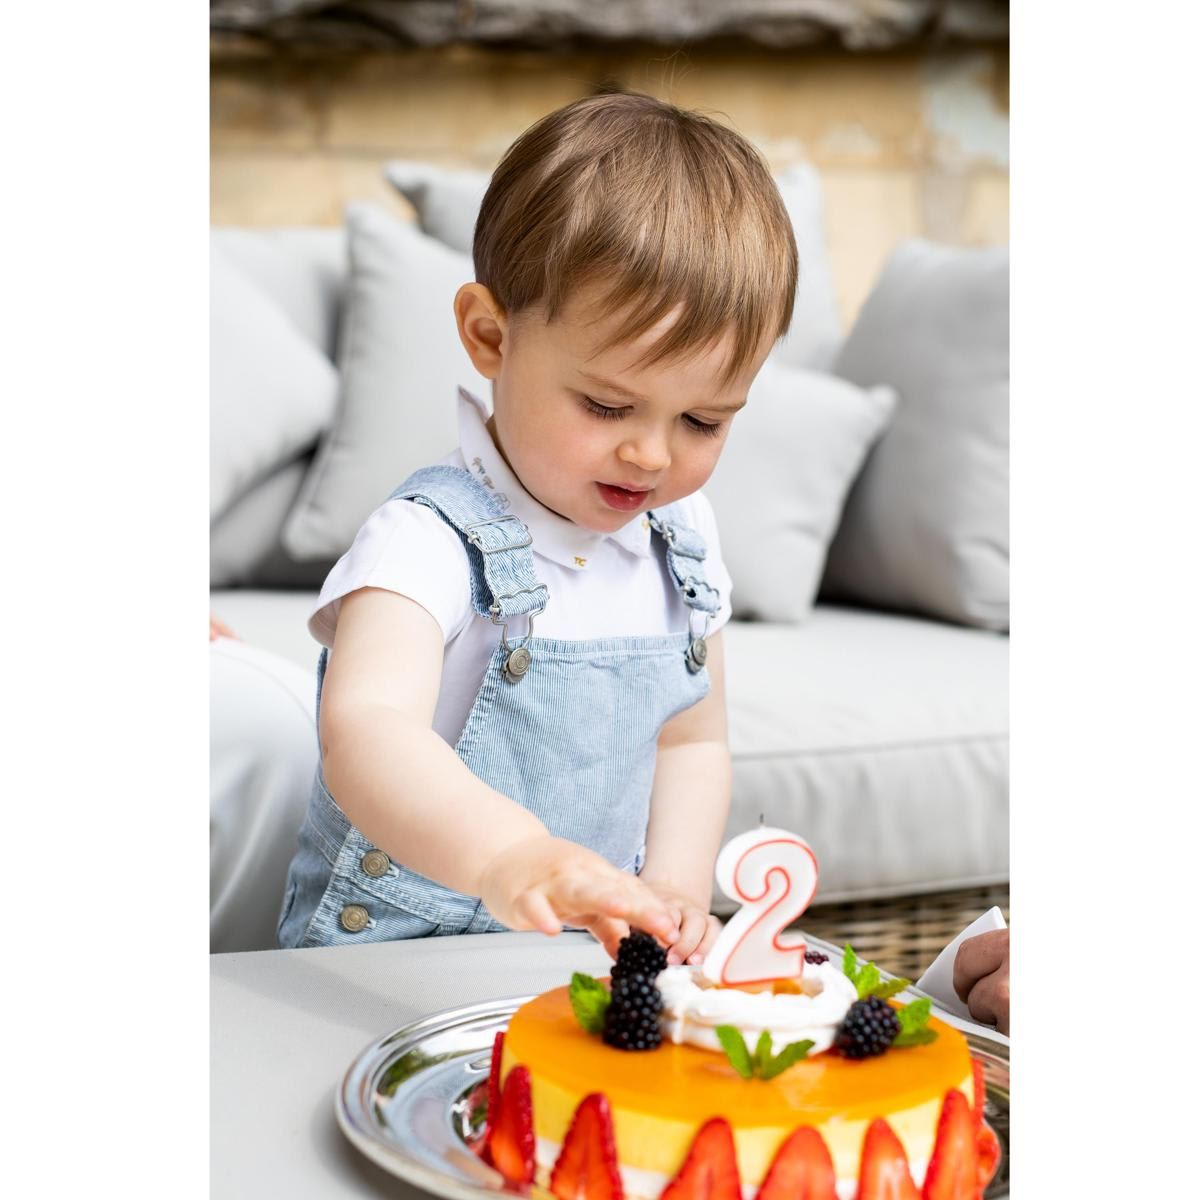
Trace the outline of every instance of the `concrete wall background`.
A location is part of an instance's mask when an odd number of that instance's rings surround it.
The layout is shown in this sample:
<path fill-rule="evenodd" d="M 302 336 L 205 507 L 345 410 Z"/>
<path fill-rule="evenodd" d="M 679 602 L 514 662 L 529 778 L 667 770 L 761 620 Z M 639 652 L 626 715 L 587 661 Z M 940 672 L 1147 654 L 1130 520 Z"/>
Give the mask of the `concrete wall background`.
<path fill-rule="evenodd" d="M 555 54 L 458 47 L 335 55 L 228 48 L 214 54 L 211 71 L 211 222 L 215 225 L 338 225 L 346 201 L 368 198 L 409 219 L 412 211 L 382 178 L 381 165 L 392 156 L 489 169 L 519 132 L 547 111 L 588 93 L 606 77 L 685 106 L 720 114 L 758 146 L 775 169 L 808 159 L 823 175 L 832 263 L 843 317 L 852 320 L 894 244 L 913 235 L 965 246 L 1008 241 L 1008 140 L 1007 51 L 996 47 L 898 51 L 883 54 L 690 48 L 673 54 L 656 48 Z"/>

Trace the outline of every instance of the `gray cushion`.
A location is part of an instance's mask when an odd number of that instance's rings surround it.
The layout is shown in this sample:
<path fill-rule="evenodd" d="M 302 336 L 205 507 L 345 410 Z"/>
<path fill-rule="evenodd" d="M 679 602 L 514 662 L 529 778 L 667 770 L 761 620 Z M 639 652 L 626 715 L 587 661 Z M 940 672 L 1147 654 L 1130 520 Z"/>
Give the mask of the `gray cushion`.
<path fill-rule="evenodd" d="M 281 544 L 282 526 L 298 495 L 314 457 L 310 453 L 278 469 L 232 504 L 210 528 L 210 587 L 253 587 L 320 588 L 334 560 L 299 562 L 292 560 Z"/>
<path fill-rule="evenodd" d="M 726 627 L 727 691 L 734 773 L 733 805 L 726 838 L 750 828 L 760 821 L 800 832 L 813 846 L 822 869 L 818 895 L 825 901 L 1003 882 L 1008 876 L 1008 641 L 998 634 L 918 619 L 818 605 L 804 626 L 732 622 Z"/>
<path fill-rule="evenodd" d="M 723 556 L 733 579 L 733 616 L 785 622 L 803 620 L 811 609 L 831 538 L 847 492 L 868 451 L 885 426 L 896 400 L 890 388 L 862 389 L 829 375 L 767 363 L 752 386 L 747 406 L 736 416 L 716 471 L 704 488 L 717 516 Z"/>
<path fill-rule="evenodd" d="M 323 351 L 331 361 L 335 358 L 338 321 L 347 270 L 345 230 L 340 227 L 297 227 L 260 229 L 225 227 L 212 230 L 212 243 L 226 259 L 280 308 L 302 334 Z"/>
<path fill-rule="evenodd" d="M 725 839 L 764 821 L 800 832 L 813 846 L 821 867 L 820 900 L 832 901 L 997 883 L 1008 879 L 1008 640 L 996 634 L 907 617 L 818 605 L 804 626 L 731 621 L 725 628 L 730 742 L 733 758 L 733 803 Z M 317 594 L 255 591 L 214 592 L 211 606 L 240 636 L 314 671 L 318 649 L 304 627 Z"/>
<path fill-rule="evenodd" d="M 775 177 L 792 225 L 798 251 L 799 274 L 791 325 L 785 338 L 772 353 L 773 359 L 786 365 L 825 368 L 831 367 L 842 339 L 842 324 L 837 302 L 829 253 L 823 194 L 819 173 L 809 164 L 796 164 Z"/>
<path fill-rule="evenodd" d="M 326 356 L 298 329 L 288 316 L 213 245 L 210 265 L 210 519 L 218 516 L 239 496 L 312 444 L 331 420 L 337 396 L 337 373 Z"/>
<path fill-rule="evenodd" d="M 1009 613 L 1008 552 L 1009 289 L 1007 248 L 959 249 L 916 241 L 903 245 L 893 254 L 838 357 L 835 372 L 862 386 L 887 382 L 900 396 L 892 423 L 875 448 L 848 499 L 840 527 L 830 547 L 823 595 L 923 613 L 990 629 L 1007 630 Z"/>
<path fill-rule="evenodd" d="M 786 170 L 775 179 L 792 223 L 800 261 L 800 270 L 791 330 L 774 354 L 778 361 L 794 366 L 829 367 L 841 340 L 841 328 L 828 253 L 822 190 L 819 174 L 810 165 L 800 164 Z M 490 178 L 486 172 L 454 170 L 412 160 L 394 160 L 385 167 L 386 176 L 414 206 L 422 230 L 467 255 L 472 252 L 475 221 Z"/>
<path fill-rule="evenodd" d="M 440 459 L 457 445 L 455 395 L 459 384 L 482 396 L 490 396 L 490 384 L 477 374 L 458 337 L 452 306 L 458 287 L 474 278 L 470 259 L 369 204 L 354 204 L 347 209 L 350 266 L 338 356 L 342 382 L 334 424 L 319 446 L 317 457 L 284 529 L 283 542 L 290 555 L 299 561 L 335 559 L 348 548 L 363 521 L 412 470 Z"/>

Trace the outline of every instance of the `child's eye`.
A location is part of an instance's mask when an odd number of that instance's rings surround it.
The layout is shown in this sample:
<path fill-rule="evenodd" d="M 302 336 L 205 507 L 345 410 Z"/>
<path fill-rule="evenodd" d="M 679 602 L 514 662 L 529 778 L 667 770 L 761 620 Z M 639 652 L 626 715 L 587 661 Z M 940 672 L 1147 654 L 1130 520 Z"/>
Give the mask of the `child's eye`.
<path fill-rule="evenodd" d="M 581 395 L 582 402 L 586 410 L 602 419 L 621 419 L 629 409 L 625 407 L 613 408 L 598 403 L 586 395 Z"/>
<path fill-rule="evenodd" d="M 709 423 L 703 422 L 689 415 L 685 414 L 683 418 L 691 429 L 706 436 L 716 436 L 720 431 L 722 427 L 722 423 Z"/>

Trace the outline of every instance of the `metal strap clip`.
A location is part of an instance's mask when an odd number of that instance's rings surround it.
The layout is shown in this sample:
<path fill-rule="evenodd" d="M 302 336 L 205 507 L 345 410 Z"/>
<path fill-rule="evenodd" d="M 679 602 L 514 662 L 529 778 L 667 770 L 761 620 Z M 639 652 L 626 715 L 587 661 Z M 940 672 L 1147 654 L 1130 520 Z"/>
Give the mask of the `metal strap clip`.
<path fill-rule="evenodd" d="M 464 531 L 469 542 L 486 555 L 525 548 L 532 545 L 532 538 L 526 526 L 516 515 L 510 513 L 476 522 L 464 527 Z M 524 532 L 524 540 L 510 544 L 492 548 L 486 548 L 476 530 L 483 526 L 502 524 L 507 521 L 515 521 L 520 529 Z"/>
<path fill-rule="evenodd" d="M 502 671 L 506 680 L 511 683 L 520 682 L 532 664 L 532 653 L 526 646 L 533 634 L 534 618 L 544 612 L 549 599 L 549 589 L 540 584 L 533 588 L 520 589 L 516 592 L 496 595 L 489 611 L 491 621 L 501 627 L 501 648 L 507 652 Z M 528 614 L 528 627 L 526 635 L 516 644 L 510 644 L 508 637 L 508 622 L 502 615 L 500 601 L 514 598 L 520 595 L 532 595 L 545 592 L 546 601 Z"/>

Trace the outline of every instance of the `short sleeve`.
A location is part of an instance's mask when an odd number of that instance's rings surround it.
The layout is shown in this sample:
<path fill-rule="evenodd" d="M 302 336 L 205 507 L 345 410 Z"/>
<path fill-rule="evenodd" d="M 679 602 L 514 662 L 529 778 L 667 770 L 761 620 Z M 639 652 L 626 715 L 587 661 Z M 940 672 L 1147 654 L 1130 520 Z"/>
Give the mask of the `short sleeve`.
<path fill-rule="evenodd" d="M 473 616 L 470 597 L 470 567 L 466 552 L 456 532 L 428 507 L 409 500 L 395 499 L 387 501 L 366 520 L 346 554 L 335 564 L 325 582 L 316 607 L 307 624 L 311 635 L 325 647 L 332 646 L 342 598 L 363 587 L 379 588 L 403 595 L 424 607 L 440 625 L 446 643 L 459 633 Z"/>
<path fill-rule="evenodd" d="M 720 609 L 710 622 L 709 629 L 710 636 L 720 630 L 730 618 L 732 581 L 723 559 L 715 514 L 710 503 L 702 492 L 696 492 L 681 503 L 690 524 L 703 539 L 706 546 L 705 573 L 709 583 L 720 593 Z"/>

